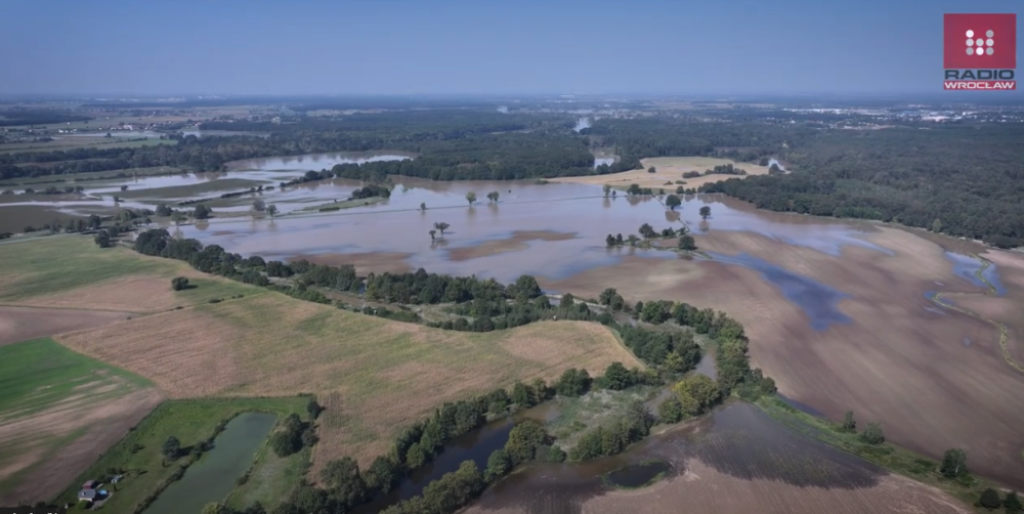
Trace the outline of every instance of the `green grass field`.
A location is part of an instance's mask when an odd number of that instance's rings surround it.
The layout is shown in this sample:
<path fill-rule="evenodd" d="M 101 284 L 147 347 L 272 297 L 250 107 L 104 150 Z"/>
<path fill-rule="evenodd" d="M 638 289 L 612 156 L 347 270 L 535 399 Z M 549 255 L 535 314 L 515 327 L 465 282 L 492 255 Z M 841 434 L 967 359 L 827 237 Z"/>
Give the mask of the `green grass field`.
<path fill-rule="evenodd" d="M 72 351 L 47 338 L 0 346 L 0 464 L 0 469 L 18 468 L 14 473 L 0 476 L 0 497 L 7 497 L 33 473 L 53 459 L 61 449 L 73 444 L 91 430 L 102 430 L 102 420 L 85 420 L 86 412 L 153 385 L 146 379 Z M 54 425 L 47 427 L 46 418 Z"/>
<path fill-rule="evenodd" d="M 196 197 L 209 196 L 222 193 L 247 190 L 251 187 L 272 184 L 268 182 L 250 179 L 234 178 L 221 178 L 219 179 L 206 181 L 194 184 L 143 189 L 133 189 L 130 184 L 128 191 L 117 193 L 120 197 L 128 199 L 192 199 Z"/>
<path fill-rule="evenodd" d="M 386 200 L 381 197 L 370 197 L 370 198 L 347 200 L 312 206 L 301 209 L 300 212 L 307 211 L 305 212 L 312 211 L 314 212 L 324 210 L 341 210 L 349 208 L 372 205 Z"/>
<path fill-rule="evenodd" d="M 165 166 L 158 167 L 131 169 L 125 169 L 105 171 L 55 175 L 47 175 L 35 177 L 25 177 L 0 181 L 0 188 L 10 188 L 14 186 L 20 186 L 38 184 L 63 183 L 74 183 L 81 182 L 87 184 L 92 181 L 108 179 L 128 178 L 136 176 L 150 176 L 165 175 L 181 173 L 181 169 Z"/>
<path fill-rule="evenodd" d="M 147 276 L 166 281 L 167 290 L 153 291 L 162 294 L 170 290 L 170 279 L 176 276 L 194 273 L 187 263 L 175 260 L 144 257 L 125 247 L 99 248 L 88 236 L 72 235 L 59 235 L 28 241 L 0 244 L 0 262 L 4 263 L 0 273 L 0 303 L 17 304 L 37 297 L 53 295 L 57 293 L 79 291 L 83 297 L 82 305 L 59 304 L 54 306 L 88 308 L 104 308 L 94 305 L 104 302 L 107 295 L 117 292 L 107 292 L 88 299 L 88 287 L 107 281 L 134 275 Z M 206 303 L 212 298 L 227 298 L 237 295 L 265 294 L 264 289 L 212 276 L 190 279 L 194 287 L 174 293 L 172 298 L 162 302 L 154 295 L 150 299 L 155 310 Z"/>
<path fill-rule="evenodd" d="M 55 221 L 64 226 L 68 220 L 76 220 L 83 217 L 57 211 L 54 206 L 42 205 L 0 205 L 0 232 L 22 233 L 26 227 L 30 226 L 38 229 L 45 224 L 50 224 Z"/>
<path fill-rule="evenodd" d="M 158 139 L 124 140 L 129 138 L 119 138 L 58 136 L 64 138 L 46 142 L 12 143 L 0 144 L 0 154 L 6 154 L 24 152 L 49 151 L 60 151 L 81 148 L 97 148 L 101 149 L 114 148 L 132 148 L 144 146 L 169 145 L 177 144 L 176 140 Z"/>
<path fill-rule="evenodd" d="M 103 507 L 103 513 L 131 513 L 137 504 L 156 490 L 174 471 L 175 466 L 165 466 L 161 451 L 162 444 L 171 434 L 179 439 L 184 449 L 210 437 L 218 423 L 244 412 L 259 412 L 275 414 L 280 420 L 293 412 L 304 417 L 308 398 L 295 396 L 279 398 L 245 398 L 172 400 L 162 404 L 78 478 L 57 499 L 58 504 L 73 500 L 81 482 L 106 476 L 109 468 L 125 469 L 129 477 L 116 486 L 113 496 Z M 266 450 L 266 444 L 256 455 L 255 469 L 268 469 L 272 472 L 239 489 L 238 494 L 232 493 L 232 500 L 240 502 L 249 498 L 260 499 L 268 509 L 284 499 L 297 482 L 295 470 L 300 469 L 308 459 L 308 452 L 301 452 L 282 460 Z M 258 489 L 259 483 L 274 482 L 274 490 Z"/>

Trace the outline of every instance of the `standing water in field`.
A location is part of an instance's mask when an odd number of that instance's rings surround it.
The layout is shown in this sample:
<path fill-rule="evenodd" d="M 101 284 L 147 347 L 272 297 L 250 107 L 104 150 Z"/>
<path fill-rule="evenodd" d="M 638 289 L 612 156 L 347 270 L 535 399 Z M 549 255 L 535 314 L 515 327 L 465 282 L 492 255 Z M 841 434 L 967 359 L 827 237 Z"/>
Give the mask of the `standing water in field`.
<path fill-rule="evenodd" d="M 215 438 L 211 449 L 187 469 L 181 480 L 173 483 L 145 510 L 143 514 L 168 514 L 199 513 L 205 504 L 224 500 L 236 485 L 236 479 L 243 475 L 252 463 L 255 452 L 266 439 L 275 423 L 276 417 L 270 414 L 256 413 L 242 413 L 227 423 L 224 431 Z"/>
<path fill-rule="evenodd" d="M 947 251 L 945 255 L 947 259 L 953 262 L 953 273 L 958 276 L 978 286 L 988 288 L 989 286 L 986 281 L 994 287 L 997 296 L 1003 296 L 1007 291 L 1000 281 L 998 271 L 994 263 L 990 263 L 980 274 L 985 280 L 979 279 L 977 273 L 984 266 L 984 262 L 980 258 Z"/>

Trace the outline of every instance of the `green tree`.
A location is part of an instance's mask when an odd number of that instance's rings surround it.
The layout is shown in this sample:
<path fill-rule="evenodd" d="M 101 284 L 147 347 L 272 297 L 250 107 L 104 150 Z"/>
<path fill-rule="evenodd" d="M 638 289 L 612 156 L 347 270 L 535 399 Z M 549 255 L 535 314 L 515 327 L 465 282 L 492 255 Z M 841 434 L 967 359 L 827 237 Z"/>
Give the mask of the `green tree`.
<path fill-rule="evenodd" d="M 112 244 L 110 234 L 106 229 L 98 231 L 94 237 L 94 241 L 99 247 L 104 248 L 109 248 Z"/>
<path fill-rule="evenodd" d="M 204 220 L 208 219 L 213 210 L 202 204 L 198 204 L 195 208 L 193 212 L 193 217 L 198 220 Z"/>
<path fill-rule="evenodd" d="M 989 510 L 994 510 L 1002 505 L 1002 501 L 997 490 L 991 488 L 986 488 L 981 494 L 977 504 Z"/>
<path fill-rule="evenodd" d="M 682 202 L 678 196 L 674 194 L 671 194 L 666 197 L 665 203 L 667 207 L 674 211 L 676 207 L 680 206 Z"/>
<path fill-rule="evenodd" d="M 448 223 L 444 222 L 435 222 L 434 224 L 434 228 L 439 231 L 442 237 L 444 236 L 444 231 L 451 227 Z"/>
<path fill-rule="evenodd" d="M 699 406 L 699 412 L 706 410 L 718 402 L 721 397 L 721 391 L 717 383 L 706 375 L 700 374 L 695 375 L 682 380 L 674 386 L 674 390 L 678 396 L 688 395 L 694 399 Z"/>
<path fill-rule="evenodd" d="M 700 207 L 699 212 L 700 216 L 704 219 L 707 219 L 711 214 L 711 210 L 710 206 L 704 206 Z"/>
<path fill-rule="evenodd" d="M 472 204 L 476 202 L 477 198 L 476 193 L 472 191 L 466 193 L 465 197 L 468 202 L 471 207 L 473 205 Z"/>
<path fill-rule="evenodd" d="M 184 290 L 188 288 L 189 282 L 188 278 L 179 276 L 172 279 L 171 283 L 172 287 L 172 290 L 176 291 L 180 291 Z"/>
<path fill-rule="evenodd" d="M 273 219 L 278 212 L 278 209 L 275 204 L 271 204 L 267 206 L 266 211 L 269 216 Z"/>
<path fill-rule="evenodd" d="M 843 422 L 841 426 L 841 431 L 849 433 L 856 433 L 856 423 L 853 411 L 847 411 L 844 416 Z"/>
<path fill-rule="evenodd" d="M 861 433 L 860 438 L 863 442 L 873 445 L 878 445 L 884 443 L 885 438 L 880 424 L 876 422 L 872 423 L 869 423 L 863 432 Z"/>
<path fill-rule="evenodd" d="M 233 510 L 220 503 L 214 502 L 212 503 L 207 503 L 203 508 L 200 514 L 233 514 Z"/>
<path fill-rule="evenodd" d="M 173 434 L 166 439 L 162 446 L 161 452 L 164 458 L 171 460 L 175 460 L 179 455 L 181 451 L 181 446 L 180 442 Z"/>
<path fill-rule="evenodd" d="M 638 233 L 639 232 L 644 239 L 648 239 L 656 236 L 657 234 L 649 223 L 645 223 L 640 226 Z"/>
<path fill-rule="evenodd" d="M 486 469 L 484 473 L 484 480 L 489 483 L 506 475 L 511 469 L 511 463 L 507 453 L 504 449 L 497 449 L 491 453 L 488 459 Z"/>
<path fill-rule="evenodd" d="M 257 199 L 253 201 L 251 209 L 253 216 L 260 213 L 266 212 L 267 208 L 265 201 L 261 199 Z"/>
<path fill-rule="evenodd" d="M 615 361 L 606 368 L 603 376 L 603 380 L 607 388 L 613 390 L 623 390 L 634 385 L 634 375 L 619 362 Z"/>
<path fill-rule="evenodd" d="M 323 410 L 323 407 L 319 404 L 315 398 L 309 400 L 306 409 L 311 419 L 316 420 L 320 414 Z"/>
<path fill-rule="evenodd" d="M 493 191 L 487 194 L 487 196 L 488 200 L 494 203 L 497 203 L 500 195 L 501 194 L 497 191 Z"/>
<path fill-rule="evenodd" d="M 956 478 L 964 475 L 968 473 L 966 452 L 958 448 L 946 450 L 942 461 L 940 465 L 939 471 L 941 475 L 947 478 Z"/>
<path fill-rule="evenodd" d="M 678 243 L 678 249 L 686 251 L 694 251 L 698 249 L 696 245 L 693 237 L 687 234 L 684 234 L 679 238 Z"/>
<path fill-rule="evenodd" d="M 391 459 L 383 456 L 378 456 L 367 470 L 362 474 L 367 487 L 371 491 L 378 491 L 385 494 L 389 492 L 398 481 L 401 475 L 399 468 Z"/>
<path fill-rule="evenodd" d="M 535 421 L 531 420 L 526 420 L 516 425 L 510 432 L 508 440 L 504 448 L 510 462 L 511 467 L 534 459 L 537 447 L 543 445 L 547 441 L 548 437 L 542 425 Z"/>
<path fill-rule="evenodd" d="M 418 442 L 412 444 L 407 451 L 405 461 L 410 469 L 415 469 L 421 467 L 426 461 L 428 456 Z"/>
<path fill-rule="evenodd" d="M 615 237 L 610 234 L 606 237 L 606 246 L 608 247 L 612 247 L 616 245 L 616 242 Z"/>
<path fill-rule="evenodd" d="M 678 399 L 670 397 L 660 403 L 658 407 L 658 413 L 660 420 L 664 423 L 678 423 L 683 417 L 682 405 Z"/>
<path fill-rule="evenodd" d="M 366 485 L 361 476 L 357 463 L 349 456 L 344 458 L 328 462 L 320 474 L 321 480 L 325 487 L 329 490 L 333 496 L 348 506 L 353 506 L 363 500 L 366 494 Z"/>
<path fill-rule="evenodd" d="M 1008 493 L 1003 502 L 1004 508 L 1008 514 L 1015 514 L 1020 512 L 1024 507 L 1018 495 L 1015 491 L 1010 491 L 1012 492 Z"/>

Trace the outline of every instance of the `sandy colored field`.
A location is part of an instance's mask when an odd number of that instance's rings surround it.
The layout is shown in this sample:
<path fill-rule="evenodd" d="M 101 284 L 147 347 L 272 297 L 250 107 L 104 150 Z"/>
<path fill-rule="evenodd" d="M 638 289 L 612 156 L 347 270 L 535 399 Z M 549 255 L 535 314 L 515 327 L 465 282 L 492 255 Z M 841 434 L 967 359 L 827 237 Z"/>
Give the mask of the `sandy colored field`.
<path fill-rule="evenodd" d="M 538 230 L 534 231 L 514 231 L 511 238 L 487 241 L 475 246 L 454 248 L 449 251 L 449 259 L 453 261 L 460 261 L 523 250 L 528 248 L 531 241 L 561 241 L 575 238 L 576 234 L 558 232 L 546 230 Z"/>
<path fill-rule="evenodd" d="M 390 447 L 390 437 L 402 427 L 428 414 L 436 405 L 536 377 L 554 379 L 567 367 L 585 367 L 594 375 L 616 360 L 633 367 L 641 365 L 606 328 L 593 323 L 543 322 L 507 331 L 480 334 L 450 332 L 360 315 L 275 294 L 266 294 L 225 303 L 206 305 L 133 319 L 126 327 L 84 331 L 59 337 L 61 343 L 149 378 L 172 397 L 278 395 L 314 392 L 325 398 L 328 406 L 314 460 L 319 464 L 344 455 L 353 455 L 365 464 Z"/>
<path fill-rule="evenodd" d="M 881 228 L 863 237 L 896 253 L 890 256 L 871 249 L 846 246 L 840 259 L 810 248 L 788 245 L 756 234 L 720 231 L 696 237 L 701 249 L 729 254 L 746 252 L 852 295 L 838 306 L 854 322 L 818 332 L 810 328 L 804 311 L 789 301 L 754 269 L 673 259 L 627 258 L 620 264 L 541 286 L 596 297 L 604 287 L 614 287 L 629 300 L 666 298 L 724 310 L 742 322 L 751 340 L 751 361 L 775 379 L 782 394 L 819 409 L 836 421 L 851 408 L 860 422 L 881 421 L 888 439 L 938 459 L 946 448 L 964 447 L 973 470 L 1017 487 L 1024 487 L 1024 430 L 1024 376 L 1004 362 L 993 325 L 952 311 L 938 314 L 924 309 L 933 305 L 923 296 L 927 290 L 982 292 L 986 290 L 951 275 L 952 265 L 939 245 L 901 230 Z M 1024 311 L 1016 297 L 1021 286 L 1009 278 L 1003 283 L 1012 291 L 1006 298 L 984 301 L 1010 303 L 1007 313 Z M 1004 251 L 996 259 L 1018 262 L 1023 258 Z"/>
<path fill-rule="evenodd" d="M 124 312 L 76 309 L 54 309 L 0 305 L 0 345 L 18 342 L 61 333 L 101 326 L 125 320 L 128 314 Z"/>
<path fill-rule="evenodd" d="M 608 184 L 614 187 L 625 188 L 634 183 L 655 189 L 662 188 L 668 192 L 676 189 L 675 181 L 680 180 L 684 181 L 683 188 L 697 188 L 704 184 L 721 181 L 731 178 L 742 178 L 746 176 L 768 174 L 768 168 L 751 163 L 740 163 L 727 159 L 707 157 L 658 157 L 641 160 L 642 169 L 611 174 L 573 177 L 561 177 L 548 180 L 555 182 L 565 182 L 603 185 Z M 716 166 L 730 164 L 746 171 L 748 175 L 726 175 L 716 174 L 694 178 L 684 179 L 681 174 L 691 171 L 703 172 Z M 656 168 L 656 173 L 650 173 L 646 170 L 652 166 Z M 672 182 L 671 186 L 666 182 Z"/>

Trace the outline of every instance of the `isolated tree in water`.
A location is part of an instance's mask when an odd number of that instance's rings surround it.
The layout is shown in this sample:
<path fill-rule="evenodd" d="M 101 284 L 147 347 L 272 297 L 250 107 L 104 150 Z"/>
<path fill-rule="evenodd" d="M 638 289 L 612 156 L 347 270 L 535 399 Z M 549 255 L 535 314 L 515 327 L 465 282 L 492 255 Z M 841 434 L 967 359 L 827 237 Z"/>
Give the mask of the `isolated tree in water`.
<path fill-rule="evenodd" d="M 709 206 L 702 206 L 699 211 L 700 216 L 704 219 L 707 219 L 711 214 L 711 210 Z"/>
<path fill-rule="evenodd" d="M 941 464 L 939 470 L 942 475 L 947 478 L 955 478 L 965 475 L 968 471 L 966 463 L 967 459 L 965 451 L 958 448 L 946 450 Z"/>
<path fill-rule="evenodd" d="M 434 228 L 439 231 L 442 237 L 444 236 L 444 231 L 451 227 L 448 223 L 444 222 L 435 222 L 434 224 Z"/>
<path fill-rule="evenodd" d="M 487 194 L 487 196 L 488 200 L 494 203 L 497 203 L 500 195 L 501 194 L 497 191 L 493 191 Z"/>
<path fill-rule="evenodd" d="M 471 206 L 473 205 L 472 204 L 476 202 L 477 198 L 476 193 L 472 191 L 471 191 L 467 193 L 466 193 L 465 197 L 470 205 Z"/>
<path fill-rule="evenodd" d="M 193 217 L 198 220 L 203 220 L 207 219 L 212 211 L 213 210 L 202 204 L 200 204 L 195 207 L 193 214 Z"/>
<path fill-rule="evenodd" d="M 603 191 L 605 199 L 606 198 L 608 198 L 612 189 L 612 188 L 609 184 L 605 184 L 603 187 Z"/>
<path fill-rule="evenodd" d="M 681 201 L 679 197 L 673 194 L 667 196 L 665 203 L 667 207 L 674 211 L 676 207 L 681 206 Z"/>
<path fill-rule="evenodd" d="M 266 211 L 272 219 L 274 217 L 278 211 L 278 209 L 275 204 L 270 204 L 272 205 L 267 206 Z"/>
<path fill-rule="evenodd" d="M 693 251 L 698 250 L 693 237 L 689 235 L 684 235 L 679 238 L 678 245 L 678 249 L 686 251 Z"/>
<path fill-rule="evenodd" d="M 424 211 L 426 210 L 426 206 L 424 202 L 421 202 L 420 207 L 420 211 Z"/>
<path fill-rule="evenodd" d="M 429 231 L 429 234 L 433 242 L 435 239 L 435 235 L 437 231 L 432 229 L 432 230 Z"/>

